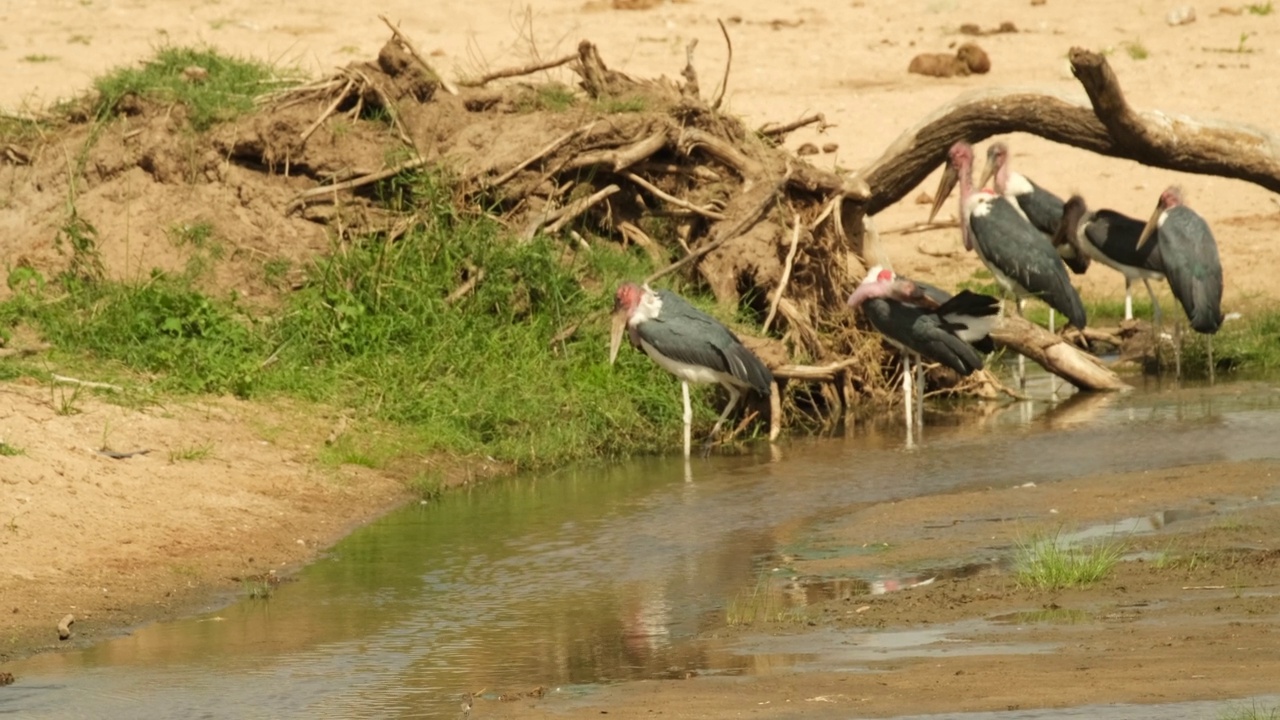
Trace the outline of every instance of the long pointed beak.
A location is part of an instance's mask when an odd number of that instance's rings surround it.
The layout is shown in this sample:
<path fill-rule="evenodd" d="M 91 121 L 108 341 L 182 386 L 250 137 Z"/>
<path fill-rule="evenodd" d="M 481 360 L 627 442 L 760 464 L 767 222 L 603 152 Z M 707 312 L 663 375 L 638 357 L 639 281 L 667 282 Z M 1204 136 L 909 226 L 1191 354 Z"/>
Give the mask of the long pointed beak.
<path fill-rule="evenodd" d="M 1136 249 L 1141 249 L 1150 239 L 1155 233 L 1158 227 L 1159 220 L 1163 209 L 1158 203 L 1156 208 L 1144 227 L 1136 245 Z"/>
<path fill-rule="evenodd" d="M 979 190 L 985 187 L 995 174 L 995 167 L 989 157 L 986 162 L 980 179 L 976 186 Z"/>
<path fill-rule="evenodd" d="M 928 222 L 932 223 L 936 215 L 954 188 L 958 181 L 959 177 L 958 171 L 948 162 L 944 171 L 935 196 L 933 205 L 928 218 Z"/>
<path fill-rule="evenodd" d="M 611 365 L 615 363 L 621 344 L 624 333 L 626 329 L 627 315 L 625 309 L 620 309 L 613 314 L 610 344 L 609 361 Z"/>

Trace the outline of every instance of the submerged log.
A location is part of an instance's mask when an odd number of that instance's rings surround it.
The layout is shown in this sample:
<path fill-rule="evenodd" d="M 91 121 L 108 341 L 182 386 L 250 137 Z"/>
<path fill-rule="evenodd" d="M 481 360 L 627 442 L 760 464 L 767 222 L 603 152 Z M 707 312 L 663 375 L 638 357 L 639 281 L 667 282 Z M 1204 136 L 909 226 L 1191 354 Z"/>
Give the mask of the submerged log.
<path fill-rule="evenodd" d="M 1095 357 L 1067 343 L 1060 337 L 1031 322 L 1019 317 L 1003 317 L 991 335 L 997 344 L 1015 351 L 1038 363 L 1048 371 L 1066 380 L 1082 390 L 1095 391 L 1117 391 L 1131 389 L 1118 375 L 1104 365 Z"/>

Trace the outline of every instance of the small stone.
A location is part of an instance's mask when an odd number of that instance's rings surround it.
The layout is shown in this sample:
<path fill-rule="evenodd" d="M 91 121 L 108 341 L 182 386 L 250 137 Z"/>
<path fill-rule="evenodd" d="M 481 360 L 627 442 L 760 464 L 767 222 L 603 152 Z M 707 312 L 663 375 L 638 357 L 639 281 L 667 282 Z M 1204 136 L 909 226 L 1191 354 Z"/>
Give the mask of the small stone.
<path fill-rule="evenodd" d="M 1167 24 L 1171 26 L 1179 26 L 1191 23 L 1196 20 L 1196 15 L 1194 6 L 1186 5 L 1175 8 L 1168 13 L 1166 17 Z"/>
<path fill-rule="evenodd" d="M 839 147 L 838 143 L 830 142 L 822 145 L 821 149 L 823 153 L 832 153 L 836 151 Z"/>
<path fill-rule="evenodd" d="M 796 151 L 797 155 L 802 156 L 815 155 L 819 153 L 819 148 L 813 143 L 804 143 Z"/>

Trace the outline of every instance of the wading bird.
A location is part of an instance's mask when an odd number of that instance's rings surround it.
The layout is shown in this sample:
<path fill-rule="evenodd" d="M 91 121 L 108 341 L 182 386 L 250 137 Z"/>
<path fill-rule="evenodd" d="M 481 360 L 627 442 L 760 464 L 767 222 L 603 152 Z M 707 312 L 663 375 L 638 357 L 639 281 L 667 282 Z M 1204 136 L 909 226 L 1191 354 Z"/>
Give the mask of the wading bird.
<path fill-rule="evenodd" d="M 1013 201 L 988 191 L 974 188 L 972 180 L 973 148 L 967 142 L 958 141 L 949 150 L 947 163 L 929 216 L 931 221 L 956 185 L 960 187 L 960 222 L 962 237 L 966 249 L 975 251 L 999 284 L 1015 298 L 1015 308 L 1020 317 L 1023 313 L 1023 304 L 1027 296 L 1037 297 L 1062 314 L 1080 331 L 1085 328 L 1086 314 L 1082 301 L 1071 283 L 1062 260 L 1047 238 L 1030 223 Z M 1025 357 L 1019 354 L 1019 384 L 1025 384 Z"/>
<path fill-rule="evenodd" d="M 965 290 L 953 296 L 937 288 L 898 276 L 888 269 L 875 265 L 849 298 L 847 304 L 853 310 L 861 307 L 870 324 L 903 354 L 903 388 L 906 420 L 909 435 L 916 422 L 922 422 L 922 377 L 913 377 L 912 358 L 916 357 L 915 374 L 920 372 L 922 359 L 940 363 L 966 377 L 983 367 L 982 353 L 995 349 L 989 337 L 999 312 L 999 299 Z M 920 406 L 913 421 L 913 406 Z"/>
<path fill-rule="evenodd" d="M 997 194 L 1012 199 L 1034 227 L 1051 239 L 1055 248 L 1067 266 L 1077 275 L 1087 272 L 1091 257 L 1080 252 L 1076 246 L 1056 241 L 1057 231 L 1063 217 L 1064 202 L 1058 197 L 1011 168 L 1009 159 L 1010 153 L 1007 144 L 1003 142 L 995 142 L 988 147 L 986 164 L 978 188 L 984 187 L 989 180 L 993 180 L 993 188 Z"/>
<path fill-rule="evenodd" d="M 1140 278 L 1146 287 L 1152 303 L 1155 323 L 1159 325 L 1162 319 L 1161 309 L 1150 281 L 1165 279 L 1164 267 L 1158 243 L 1139 248 L 1138 241 L 1142 234 L 1144 225 L 1141 221 L 1108 209 L 1089 211 L 1083 198 L 1075 194 L 1064 204 L 1061 222 L 1054 244 L 1071 244 L 1079 253 L 1121 272 L 1125 279 L 1125 320 L 1133 319 L 1132 298 L 1132 283 Z"/>
<path fill-rule="evenodd" d="M 610 364 L 616 361 L 624 332 L 628 333 L 631 344 L 642 350 L 663 368 L 681 380 L 683 407 L 685 458 L 690 456 L 692 415 L 688 383 L 720 383 L 729 393 L 730 399 L 703 446 L 704 453 L 710 450 L 715 436 L 738 402 L 743 390 L 754 390 L 766 398 L 770 396 L 773 380 L 771 372 L 727 327 L 694 307 L 675 293 L 624 282 L 616 291 L 610 349 Z"/>
<path fill-rule="evenodd" d="M 1152 215 L 1142 230 L 1136 246 L 1141 250 L 1154 237 L 1172 293 L 1182 306 L 1192 328 L 1197 332 L 1211 336 L 1219 330 L 1224 320 L 1221 305 L 1223 289 L 1223 275 L 1216 242 L 1205 220 L 1194 211 L 1185 205 L 1179 187 L 1171 186 L 1161 193 Z M 1214 377 L 1212 337 L 1208 341 L 1208 356 L 1209 376 Z"/>
<path fill-rule="evenodd" d="M 958 182 L 960 189 L 960 209 L 962 238 L 966 249 L 975 250 L 1000 285 L 1014 295 L 1019 316 L 1026 297 L 1037 297 L 1062 314 L 1079 330 L 1086 326 L 1086 314 L 1078 294 L 1071 284 L 1062 261 L 1048 240 L 1027 219 L 1016 205 L 1007 198 L 984 190 L 974 188 L 972 180 L 973 149 L 967 142 L 959 141 L 952 146 L 930 216 L 931 221 Z"/>

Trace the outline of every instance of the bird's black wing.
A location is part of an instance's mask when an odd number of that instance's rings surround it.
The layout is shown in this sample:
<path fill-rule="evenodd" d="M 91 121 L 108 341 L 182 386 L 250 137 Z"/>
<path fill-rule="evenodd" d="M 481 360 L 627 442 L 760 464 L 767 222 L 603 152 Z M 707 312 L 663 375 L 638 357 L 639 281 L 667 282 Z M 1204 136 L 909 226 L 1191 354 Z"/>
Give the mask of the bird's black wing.
<path fill-rule="evenodd" d="M 731 375 L 764 395 L 769 395 L 772 382 L 772 373 L 729 329 L 712 317 L 694 307 L 677 294 L 661 289 L 658 294 L 662 302 L 662 309 L 659 317 L 640 324 L 636 329 L 641 338 L 665 356 L 683 362 L 710 368 Z"/>
<path fill-rule="evenodd" d="M 1095 212 L 1085 229 L 1085 237 L 1100 253 L 1122 265 L 1163 273 L 1164 271 L 1159 242 L 1149 242 L 1142 248 L 1137 248 L 1137 242 L 1144 228 L 1144 222 L 1115 211 L 1105 209 Z"/>
<path fill-rule="evenodd" d="M 1190 208 L 1180 205 L 1169 209 L 1159 229 L 1157 241 L 1160 245 L 1165 272 L 1172 291 L 1183 307 L 1193 329 L 1206 334 L 1216 333 L 1222 324 L 1221 301 L 1223 289 L 1223 276 L 1216 242 L 1206 222 Z"/>
<path fill-rule="evenodd" d="M 873 299 L 863 304 L 865 314 L 871 325 L 885 337 L 930 361 L 942 363 L 964 377 L 983 367 L 982 357 L 974 347 L 960 339 L 944 327 L 938 315 L 911 306 L 881 299 Z"/>
<path fill-rule="evenodd" d="M 1082 301 L 1071 283 L 1062 260 L 1048 239 L 1037 230 L 1004 198 L 996 198 L 988 203 L 989 211 L 983 215 L 973 214 L 969 220 L 977 242 L 981 243 L 984 257 L 994 266 L 1029 292 L 1066 316 L 1071 324 L 1081 330 L 1086 324 L 1086 314 Z"/>

